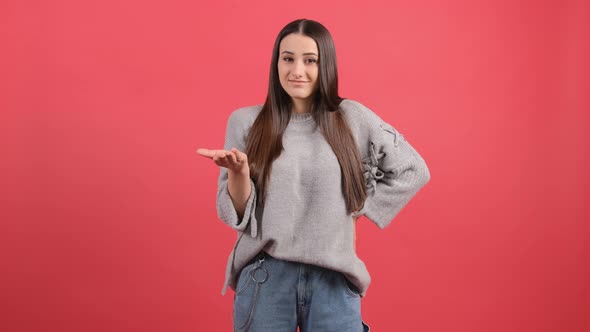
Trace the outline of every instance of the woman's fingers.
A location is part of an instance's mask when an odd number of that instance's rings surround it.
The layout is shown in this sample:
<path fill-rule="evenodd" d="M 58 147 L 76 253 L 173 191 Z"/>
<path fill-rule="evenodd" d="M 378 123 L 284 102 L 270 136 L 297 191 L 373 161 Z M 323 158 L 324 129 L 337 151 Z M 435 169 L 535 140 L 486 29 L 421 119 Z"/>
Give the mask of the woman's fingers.
<path fill-rule="evenodd" d="M 239 162 L 246 161 L 247 159 L 247 155 L 244 153 L 235 148 L 232 148 L 231 151 L 234 152 L 238 161 Z"/>
<path fill-rule="evenodd" d="M 229 151 L 225 150 L 212 150 L 199 148 L 196 152 L 201 155 L 209 158 L 213 160 L 215 164 L 219 166 L 233 169 L 237 169 L 243 167 L 243 163 L 247 161 L 247 155 L 235 148 L 233 148 Z"/>
<path fill-rule="evenodd" d="M 228 157 L 229 161 L 234 164 L 239 164 L 239 160 L 235 153 L 232 151 L 231 151 Z"/>
<path fill-rule="evenodd" d="M 215 154 L 214 150 L 212 150 L 200 148 L 196 150 L 197 153 L 201 155 L 212 159 Z"/>
<path fill-rule="evenodd" d="M 200 148 L 196 150 L 197 153 L 203 156 L 207 157 L 211 159 L 218 158 L 216 159 L 223 158 L 227 155 L 227 151 L 223 150 L 216 150 L 204 149 Z"/>
<path fill-rule="evenodd" d="M 225 150 L 218 150 L 216 153 L 216 157 L 218 162 L 225 163 L 227 163 L 227 154 Z"/>

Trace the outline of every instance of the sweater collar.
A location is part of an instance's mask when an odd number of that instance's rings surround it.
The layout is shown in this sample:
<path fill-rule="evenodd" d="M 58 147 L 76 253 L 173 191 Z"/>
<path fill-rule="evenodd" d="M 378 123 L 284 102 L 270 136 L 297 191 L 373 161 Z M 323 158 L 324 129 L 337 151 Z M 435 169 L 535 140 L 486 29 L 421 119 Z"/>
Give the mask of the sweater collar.
<path fill-rule="evenodd" d="M 311 113 L 312 112 L 308 112 L 300 114 L 299 113 L 291 112 L 291 114 L 290 121 L 295 122 L 302 122 L 311 120 L 313 117 Z"/>

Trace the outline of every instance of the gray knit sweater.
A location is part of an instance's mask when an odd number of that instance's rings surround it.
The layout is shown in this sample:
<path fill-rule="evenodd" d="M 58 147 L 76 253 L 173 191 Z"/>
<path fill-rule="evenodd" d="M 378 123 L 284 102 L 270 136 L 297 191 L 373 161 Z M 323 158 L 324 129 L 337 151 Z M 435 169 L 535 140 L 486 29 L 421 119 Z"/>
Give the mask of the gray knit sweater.
<path fill-rule="evenodd" d="M 361 296 L 365 297 L 371 278 L 364 263 L 357 255 L 353 243 L 354 224 L 353 216 L 364 215 L 381 229 L 385 228 L 405 205 L 430 180 L 430 172 L 424 160 L 397 130 L 359 102 L 346 98 L 339 106 L 351 129 L 362 157 L 368 196 L 362 209 L 354 215 L 347 213 L 341 186 L 341 170 L 335 154 L 320 132 L 310 113 L 301 114 L 293 113 L 283 137 L 284 150 L 273 163 L 264 206 L 258 205 L 254 181 L 250 180 L 251 188 L 243 218 L 239 220 L 228 191 L 226 168 L 220 167 L 216 204 L 219 218 L 237 232 L 237 240 L 228 258 L 222 295 L 226 294 L 227 286 L 235 291 L 237 277 L 243 266 L 261 250 L 279 259 L 312 264 L 341 272 L 360 290 Z M 263 105 L 256 105 L 238 109 L 231 113 L 227 123 L 224 149 L 228 150 L 234 147 L 244 152 L 247 134 Z"/>

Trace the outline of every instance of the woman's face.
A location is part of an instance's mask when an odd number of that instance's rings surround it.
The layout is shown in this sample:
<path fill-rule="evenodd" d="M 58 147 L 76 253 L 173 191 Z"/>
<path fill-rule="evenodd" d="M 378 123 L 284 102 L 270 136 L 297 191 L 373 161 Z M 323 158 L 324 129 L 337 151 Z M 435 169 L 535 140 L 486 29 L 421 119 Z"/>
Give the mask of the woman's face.
<path fill-rule="evenodd" d="M 308 101 L 310 100 L 317 87 L 319 54 L 316 43 L 313 38 L 299 34 L 292 33 L 284 37 L 281 41 L 279 47 L 278 72 L 281 85 L 286 92 L 294 99 L 298 99 Z"/>

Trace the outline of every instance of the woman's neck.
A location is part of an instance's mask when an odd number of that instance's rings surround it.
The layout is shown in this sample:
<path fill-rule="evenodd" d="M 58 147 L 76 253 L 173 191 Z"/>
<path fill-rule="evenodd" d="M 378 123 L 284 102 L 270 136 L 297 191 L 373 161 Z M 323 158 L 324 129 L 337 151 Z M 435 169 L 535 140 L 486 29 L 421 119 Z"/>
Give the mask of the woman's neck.
<path fill-rule="evenodd" d="M 310 102 L 306 100 L 296 99 L 292 99 L 292 106 L 291 110 L 295 113 L 300 114 L 306 113 L 310 111 Z"/>

